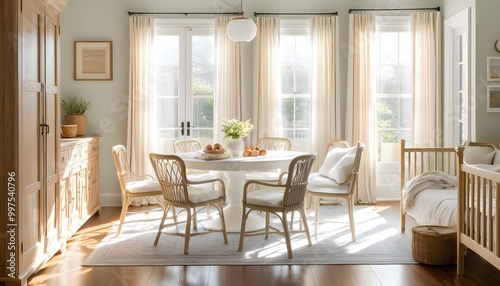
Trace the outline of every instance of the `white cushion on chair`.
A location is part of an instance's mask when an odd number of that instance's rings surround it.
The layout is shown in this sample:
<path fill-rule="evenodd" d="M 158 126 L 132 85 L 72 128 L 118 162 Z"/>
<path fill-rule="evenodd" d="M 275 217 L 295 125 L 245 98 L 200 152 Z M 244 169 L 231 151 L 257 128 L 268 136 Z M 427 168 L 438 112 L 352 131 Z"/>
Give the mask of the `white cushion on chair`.
<path fill-rule="evenodd" d="M 247 193 L 247 204 L 251 204 L 255 205 L 272 207 L 281 206 L 283 202 L 284 189 L 280 189 L 276 190 L 276 189 L 271 190 L 258 190 Z"/>
<path fill-rule="evenodd" d="M 356 150 L 356 146 L 348 148 L 333 148 L 328 152 L 326 157 L 323 163 L 318 172 L 319 174 L 329 178 L 335 181 L 340 184 L 345 182 L 349 175 L 352 169 L 354 162 Z"/>
<path fill-rule="evenodd" d="M 328 193 L 341 194 L 348 193 L 349 189 L 349 185 L 339 186 L 335 181 L 318 173 L 312 173 L 309 175 L 307 189 L 312 192 L 321 192 Z"/>
<path fill-rule="evenodd" d="M 134 194 L 141 193 L 150 192 L 161 191 L 161 187 L 158 181 L 153 179 L 149 179 L 151 180 L 147 180 L 131 181 L 126 183 L 126 187 L 129 192 L 132 193 L 136 193 Z"/>
<path fill-rule="evenodd" d="M 213 200 L 219 198 L 221 195 L 219 191 L 209 190 L 204 186 L 202 186 L 207 184 L 201 184 L 199 185 L 194 186 L 192 185 L 188 186 L 188 191 L 189 201 L 192 203 L 199 203 L 201 202 Z"/>

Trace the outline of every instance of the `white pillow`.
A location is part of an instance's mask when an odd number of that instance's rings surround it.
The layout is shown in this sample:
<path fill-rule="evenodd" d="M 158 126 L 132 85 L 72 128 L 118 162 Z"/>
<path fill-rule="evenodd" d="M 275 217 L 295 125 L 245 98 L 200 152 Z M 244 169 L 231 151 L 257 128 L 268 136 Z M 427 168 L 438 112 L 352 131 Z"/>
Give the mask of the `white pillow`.
<path fill-rule="evenodd" d="M 328 152 L 326 157 L 322 165 L 318 171 L 320 175 L 327 177 L 335 181 L 339 184 L 343 184 L 349 175 L 353 165 L 356 151 L 356 146 L 348 148 L 333 148 Z"/>
<path fill-rule="evenodd" d="M 496 150 L 495 153 L 492 164 L 495 165 L 499 165 L 500 163 L 500 150 Z"/>
<path fill-rule="evenodd" d="M 487 164 L 491 165 L 493 161 L 493 157 L 495 156 L 495 150 L 490 146 L 466 146 L 464 150 L 464 162 L 468 164 Z"/>

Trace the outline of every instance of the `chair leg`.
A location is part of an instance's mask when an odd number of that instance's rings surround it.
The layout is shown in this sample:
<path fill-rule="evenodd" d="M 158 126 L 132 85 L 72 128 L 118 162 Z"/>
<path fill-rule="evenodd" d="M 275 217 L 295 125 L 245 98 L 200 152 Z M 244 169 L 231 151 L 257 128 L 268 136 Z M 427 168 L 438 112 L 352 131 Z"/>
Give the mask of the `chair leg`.
<path fill-rule="evenodd" d="M 224 242 L 226 244 L 228 244 L 227 232 L 225 223 L 225 219 L 223 211 L 223 201 L 222 203 L 221 201 L 220 206 L 221 207 L 217 206 L 216 207 L 219 213 L 219 215 L 221 222 L 221 230 L 223 234 Z"/>
<path fill-rule="evenodd" d="M 302 208 L 303 209 L 299 209 L 300 215 L 301 215 L 304 228 L 308 241 L 310 247 L 312 244 L 311 238 L 310 236 L 310 232 L 308 227 L 307 220 L 305 212 L 306 211 Z"/>
<path fill-rule="evenodd" d="M 187 216 L 186 226 L 185 233 L 184 250 L 184 254 L 188 254 L 189 252 L 189 247 L 191 228 L 191 221 L 192 219 L 191 208 L 187 207 L 189 208 L 186 208 Z"/>
<path fill-rule="evenodd" d="M 161 220 L 160 223 L 156 237 L 154 242 L 154 246 L 157 246 L 164 224 L 164 222 L 166 218 L 168 215 L 168 211 L 170 207 L 170 206 L 167 205 L 164 209 L 163 215 Z M 173 208 L 174 218 L 175 216 L 175 211 Z M 177 228 L 177 223 L 176 226 Z"/>
<path fill-rule="evenodd" d="M 122 208 L 120 218 L 120 222 L 116 233 L 116 237 L 118 237 L 120 235 L 121 229 L 125 219 L 129 204 L 129 198 L 127 197 L 123 197 L 122 200 Z"/>
<path fill-rule="evenodd" d="M 197 212 L 196 208 L 193 208 L 193 216 L 192 214 L 193 220 L 193 230 L 197 230 Z"/>
<path fill-rule="evenodd" d="M 312 206 L 313 196 L 309 193 L 306 194 L 307 202 L 305 203 L 306 209 L 306 214 L 308 218 L 310 215 L 311 210 Z"/>
<path fill-rule="evenodd" d="M 282 222 L 282 226 L 283 228 L 286 245 L 287 248 L 288 258 L 291 259 L 293 258 L 293 254 L 291 244 L 290 233 L 288 228 L 288 224 L 286 216 L 286 211 L 283 211 L 282 213 L 282 217 L 280 218 Z"/>
<path fill-rule="evenodd" d="M 318 229 L 319 215 L 320 199 L 319 197 L 315 197 L 316 201 L 315 210 L 315 235 L 319 234 L 318 233 Z"/>
<path fill-rule="evenodd" d="M 206 208 L 207 218 L 211 218 L 210 208 L 210 204 L 207 204 Z"/>
<path fill-rule="evenodd" d="M 269 235 L 270 218 L 270 213 L 268 212 L 266 212 L 265 230 L 265 239 L 268 239 Z"/>
<path fill-rule="evenodd" d="M 352 241 L 355 241 L 355 226 L 353 213 L 354 203 L 352 196 L 347 199 L 346 205 L 347 204 L 349 220 L 350 225 L 350 229 L 351 233 Z"/>
<path fill-rule="evenodd" d="M 246 216 L 247 218 L 246 212 L 246 208 L 247 207 L 243 206 L 242 218 L 241 225 L 240 235 L 238 251 L 242 251 L 243 249 L 244 240 L 246 227 Z"/>

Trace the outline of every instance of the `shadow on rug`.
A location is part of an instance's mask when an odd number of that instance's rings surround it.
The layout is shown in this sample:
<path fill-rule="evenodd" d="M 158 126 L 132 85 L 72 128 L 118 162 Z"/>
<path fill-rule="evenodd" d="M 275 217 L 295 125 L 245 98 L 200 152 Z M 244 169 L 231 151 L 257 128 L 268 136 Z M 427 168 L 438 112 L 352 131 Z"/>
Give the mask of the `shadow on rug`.
<path fill-rule="evenodd" d="M 314 213 L 308 218 L 313 246 L 308 246 L 305 234 L 296 234 L 291 238 L 294 258 L 288 259 L 284 238 L 279 235 L 273 235 L 266 239 L 262 236 L 252 236 L 246 237 L 243 251 L 238 252 L 239 233 L 228 233 L 229 244 L 225 245 L 221 233 L 214 233 L 191 238 L 188 256 L 183 254 L 183 246 L 184 238 L 162 234 L 157 247 L 153 245 L 162 213 L 161 209 L 148 212 L 136 213 L 128 216 L 119 237 L 115 237 L 117 223 L 81 266 L 132 266 L 175 265 L 228 265 L 333 264 L 412 264 L 417 262 L 411 257 L 411 232 L 400 233 L 398 221 L 390 221 L 384 215 L 384 209 L 371 206 L 355 206 L 356 242 L 351 241 L 346 206 L 322 206 L 318 234 L 314 235 Z M 199 229 L 204 230 L 200 223 Z M 275 220 L 277 226 L 280 222 Z M 206 212 L 200 211 L 200 215 Z"/>

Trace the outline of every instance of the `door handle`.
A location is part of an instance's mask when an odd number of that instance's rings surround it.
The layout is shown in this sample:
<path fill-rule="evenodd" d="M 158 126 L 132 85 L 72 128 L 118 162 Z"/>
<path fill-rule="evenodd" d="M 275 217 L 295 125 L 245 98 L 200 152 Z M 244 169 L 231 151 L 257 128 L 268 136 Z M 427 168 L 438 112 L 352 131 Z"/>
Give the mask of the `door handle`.
<path fill-rule="evenodd" d="M 190 136 L 190 129 L 191 125 L 190 127 L 190 123 L 191 122 L 187 121 L 187 136 Z"/>
<path fill-rule="evenodd" d="M 181 130 L 181 134 L 183 137 L 184 133 L 184 122 L 181 122 L 181 127 L 180 125 Z"/>

